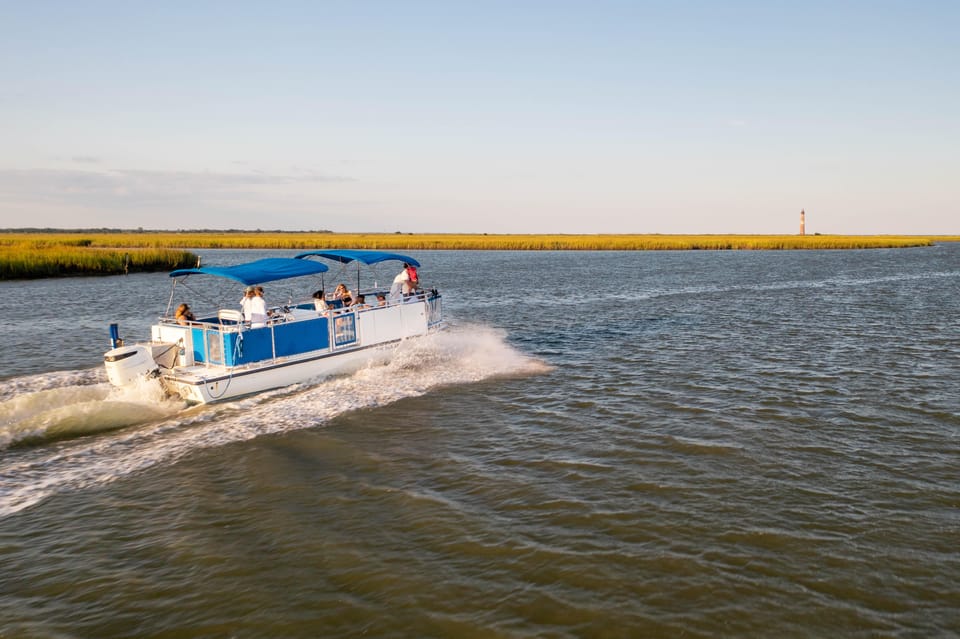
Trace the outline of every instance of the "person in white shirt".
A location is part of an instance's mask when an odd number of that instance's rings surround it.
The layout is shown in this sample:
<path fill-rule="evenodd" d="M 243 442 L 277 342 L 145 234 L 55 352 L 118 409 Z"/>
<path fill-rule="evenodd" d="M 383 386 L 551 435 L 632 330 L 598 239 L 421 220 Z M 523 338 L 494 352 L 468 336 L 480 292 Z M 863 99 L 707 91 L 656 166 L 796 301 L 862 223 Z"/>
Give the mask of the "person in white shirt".
<path fill-rule="evenodd" d="M 265 301 L 262 295 L 262 286 L 258 295 L 257 288 L 249 285 L 245 290 L 245 296 L 241 301 L 241 307 L 245 322 L 248 322 L 252 328 L 261 328 L 266 326 L 267 318 L 267 313 Z"/>
<path fill-rule="evenodd" d="M 263 295 L 263 287 L 257 286 L 251 302 L 251 312 L 250 314 L 251 328 L 261 328 L 266 326 L 268 316 L 266 304 Z"/>
<path fill-rule="evenodd" d="M 251 321 L 251 309 L 252 299 L 255 295 L 255 290 L 253 286 L 249 286 L 245 288 L 244 296 L 241 300 L 240 305 L 242 313 L 243 313 L 244 321 L 248 323 Z"/>
<path fill-rule="evenodd" d="M 403 269 L 396 276 L 393 281 L 390 292 L 390 298 L 394 301 L 399 301 L 401 298 L 401 294 L 404 296 L 408 295 L 410 291 L 410 284 L 409 275 L 405 264 Z"/>
<path fill-rule="evenodd" d="M 314 302 L 315 309 L 319 315 L 323 315 L 327 313 L 329 307 L 326 301 L 324 292 L 322 289 L 315 292 L 312 297 Z"/>

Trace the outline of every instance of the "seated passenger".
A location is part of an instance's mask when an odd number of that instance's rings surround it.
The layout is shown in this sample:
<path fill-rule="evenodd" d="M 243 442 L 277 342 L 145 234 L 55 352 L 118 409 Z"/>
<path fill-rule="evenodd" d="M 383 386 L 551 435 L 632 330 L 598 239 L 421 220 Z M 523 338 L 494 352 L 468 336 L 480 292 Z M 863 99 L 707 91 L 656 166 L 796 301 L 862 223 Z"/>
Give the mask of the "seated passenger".
<path fill-rule="evenodd" d="M 371 307 L 365 303 L 365 296 L 361 294 L 358 294 L 355 301 L 351 304 L 351 308 L 356 310 L 367 309 Z"/>
<path fill-rule="evenodd" d="M 186 303 L 181 303 L 177 309 L 175 314 L 175 318 L 178 324 L 182 325 L 186 325 L 190 322 L 196 321 L 196 319 L 190 308 Z"/>
<path fill-rule="evenodd" d="M 339 300 L 343 307 L 348 307 L 352 302 L 352 298 L 350 293 L 345 284 L 341 283 L 336 288 L 333 296 L 334 300 Z"/>
<path fill-rule="evenodd" d="M 322 289 L 315 292 L 312 297 L 314 302 L 315 309 L 317 313 L 322 315 L 326 313 L 329 309 L 329 305 L 326 301 L 324 292 Z"/>
<path fill-rule="evenodd" d="M 376 297 L 377 299 L 377 305 L 378 307 L 382 307 L 387 305 L 387 302 L 385 297 L 383 293 L 378 293 Z"/>

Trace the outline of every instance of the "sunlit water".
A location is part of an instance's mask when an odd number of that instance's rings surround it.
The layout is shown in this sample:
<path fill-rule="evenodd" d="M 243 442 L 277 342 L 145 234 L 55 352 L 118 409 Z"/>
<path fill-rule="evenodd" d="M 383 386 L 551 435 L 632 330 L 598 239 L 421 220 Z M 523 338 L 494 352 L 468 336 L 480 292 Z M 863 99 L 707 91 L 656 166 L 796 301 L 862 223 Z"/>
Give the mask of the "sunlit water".
<path fill-rule="evenodd" d="M 472 637 L 957 636 L 960 619 L 960 244 L 924 249 L 859 251 L 600 253 L 421 252 L 421 278 L 443 292 L 450 331 L 403 344 L 389 365 L 202 408 L 162 399 L 150 384 L 124 393 L 109 387 L 99 364 L 112 320 L 127 334 L 143 334 L 169 301 L 164 274 L 0 284 L 7 324 L 0 365 L 0 637 Z M 278 253 L 205 252 L 207 264 Z"/>

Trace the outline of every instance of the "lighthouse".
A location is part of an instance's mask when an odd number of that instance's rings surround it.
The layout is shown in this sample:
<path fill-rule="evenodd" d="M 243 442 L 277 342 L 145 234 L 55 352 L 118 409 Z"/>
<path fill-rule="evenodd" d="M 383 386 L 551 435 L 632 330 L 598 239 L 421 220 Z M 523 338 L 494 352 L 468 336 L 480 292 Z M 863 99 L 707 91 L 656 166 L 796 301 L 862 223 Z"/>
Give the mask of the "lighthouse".
<path fill-rule="evenodd" d="M 799 233 L 801 237 L 805 235 L 805 211 L 802 209 L 800 213 L 800 229 Z"/>

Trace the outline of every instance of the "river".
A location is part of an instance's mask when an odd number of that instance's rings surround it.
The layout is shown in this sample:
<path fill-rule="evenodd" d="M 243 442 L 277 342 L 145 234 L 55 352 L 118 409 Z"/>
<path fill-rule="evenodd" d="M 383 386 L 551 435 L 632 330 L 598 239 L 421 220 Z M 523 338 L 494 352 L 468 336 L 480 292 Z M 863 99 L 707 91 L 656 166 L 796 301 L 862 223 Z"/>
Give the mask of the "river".
<path fill-rule="evenodd" d="M 149 392 L 119 392 L 108 387 L 100 364 L 111 321 L 125 334 L 143 334 L 168 303 L 169 280 L 164 273 L 0 283 L 5 323 L 0 360 L 0 637 L 478 637 L 944 637 L 960 632 L 960 244 L 947 243 L 928 248 L 850 251 L 527 252 L 415 252 L 424 284 L 441 290 L 449 331 L 403 344 L 389 366 L 210 406 L 188 407 Z M 198 251 L 210 265 L 289 251 Z"/>

